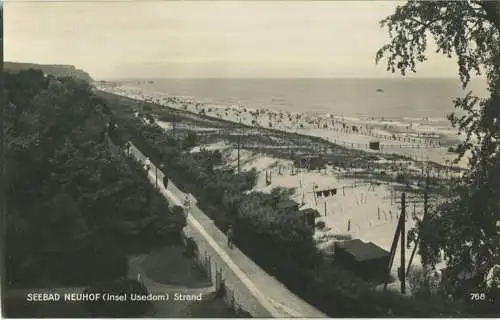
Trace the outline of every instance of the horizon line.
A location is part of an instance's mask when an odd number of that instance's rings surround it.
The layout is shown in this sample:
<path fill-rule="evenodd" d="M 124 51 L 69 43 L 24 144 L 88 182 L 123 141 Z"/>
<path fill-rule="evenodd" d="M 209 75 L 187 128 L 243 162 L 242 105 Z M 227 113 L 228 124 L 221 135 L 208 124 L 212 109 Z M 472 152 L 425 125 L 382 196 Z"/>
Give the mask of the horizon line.
<path fill-rule="evenodd" d="M 334 75 L 312 76 L 268 76 L 264 75 L 260 76 L 227 76 L 223 75 L 219 76 L 146 76 L 126 76 L 122 77 L 112 76 L 108 77 L 104 76 L 97 77 L 86 69 L 70 63 L 48 63 L 19 61 L 15 59 L 4 60 L 4 63 L 9 63 L 32 64 L 44 66 L 71 66 L 78 70 L 86 72 L 96 81 L 115 81 L 138 80 L 172 79 L 173 80 L 199 80 L 222 79 L 236 79 L 240 80 L 245 79 L 252 80 L 250 79 L 287 80 L 301 80 L 324 79 L 357 79 L 355 80 L 366 79 L 402 80 L 409 79 L 453 79 L 460 80 L 458 74 L 456 76 L 446 75 L 429 76 L 411 72 L 406 74 L 404 76 L 397 72 L 384 75 Z M 471 80 L 479 79 L 484 81 L 487 77 L 471 75 Z"/>

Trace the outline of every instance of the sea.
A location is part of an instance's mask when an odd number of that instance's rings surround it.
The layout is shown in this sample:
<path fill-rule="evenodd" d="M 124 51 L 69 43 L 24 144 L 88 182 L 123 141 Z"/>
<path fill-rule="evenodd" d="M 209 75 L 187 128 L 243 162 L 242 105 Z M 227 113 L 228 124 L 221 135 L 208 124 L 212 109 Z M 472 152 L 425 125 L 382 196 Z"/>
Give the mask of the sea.
<path fill-rule="evenodd" d="M 485 96 L 487 92 L 485 80 L 473 79 L 466 90 L 463 90 L 457 78 L 401 78 L 357 79 L 353 78 L 301 79 L 220 79 L 216 78 L 204 79 L 137 79 L 124 81 L 126 84 L 141 88 L 149 92 L 155 92 L 184 97 L 209 104 L 224 105 L 238 105 L 250 108 L 266 108 L 274 110 L 320 114 L 332 114 L 340 116 L 356 118 L 379 118 L 408 122 L 432 121 L 438 123 L 449 124 L 446 115 L 454 111 L 453 98 L 465 96 L 468 91 L 480 96 Z"/>

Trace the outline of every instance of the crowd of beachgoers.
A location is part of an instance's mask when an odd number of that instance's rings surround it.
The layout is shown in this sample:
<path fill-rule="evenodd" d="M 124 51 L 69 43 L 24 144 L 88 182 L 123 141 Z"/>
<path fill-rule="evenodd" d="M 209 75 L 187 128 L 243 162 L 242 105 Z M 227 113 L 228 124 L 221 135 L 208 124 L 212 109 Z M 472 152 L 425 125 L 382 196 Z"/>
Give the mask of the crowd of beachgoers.
<path fill-rule="evenodd" d="M 241 105 L 225 106 L 206 103 L 194 100 L 193 98 L 173 96 L 159 92 L 149 92 L 139 87 L 123 85 L 107 85 L 99 88 L 121 95 L 140 100 L 152 102 L 200 114 L 200 113 L 224 120 L 262 128 L 270 128 L 282 131 L 320 137 L 331 142 L 347 147 L 370 151 L 370 142 L 378 141 L 380 146 L 380 152 L 400 154 L 421 161 L 430 160 L 443 165 L 453 160 L 457 155 L 449 152 L 449 148 L 455 146 L 458 142 L 456 130 L 452 128 L 437 128 L 430 119 L 422 119 L 418 122 L 398 121 L 383 118 L 367 117 L 363 119 L 332 114 L 311 114 L 307 112 L 290 112 L 283 110 L 276 110 L 268 108 L 256 109 L 247 108 Z"/>

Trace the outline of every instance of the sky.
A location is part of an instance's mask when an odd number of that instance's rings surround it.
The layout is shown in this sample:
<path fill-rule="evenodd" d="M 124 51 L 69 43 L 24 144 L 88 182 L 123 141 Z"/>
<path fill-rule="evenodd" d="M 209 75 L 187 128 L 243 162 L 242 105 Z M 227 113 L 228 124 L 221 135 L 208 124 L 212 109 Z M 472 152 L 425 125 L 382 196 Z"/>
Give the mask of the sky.
<path fill-rule="evenodd" d="M 383 64 L 377 66 L 374 61 L 376 51 L 389 40 L 387 30 L 379 28 L 378 21 L 391 14 L 398 3 L 394 1 L 174 1 L 153 1 L 149 0 L 112 2 L 108 1 L 44 1 L 6 0 L 4 4 L 4 56 L 6 61 L 13 61 L 52 64 L 71 64 L 90 73 L 96 79 L 139 78 L 205 78 L 218 77 L 247 78 L 360 77 L 390 77 Z M 418 66 L 416 77 L 457 77 L 456 60 L 429 53 L 430 62 Z"/>

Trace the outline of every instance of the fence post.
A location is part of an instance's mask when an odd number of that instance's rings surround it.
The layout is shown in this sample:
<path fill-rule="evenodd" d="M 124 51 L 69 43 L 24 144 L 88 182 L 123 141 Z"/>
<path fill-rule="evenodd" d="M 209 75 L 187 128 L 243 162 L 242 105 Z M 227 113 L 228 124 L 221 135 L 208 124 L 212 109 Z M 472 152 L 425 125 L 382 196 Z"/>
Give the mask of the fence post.
<path fill-rule="evenodd" d="M 401 198 L 401 214 L 399 224 L 400 224 L 401 236 L 400 242 L 401 250 L 401 259 L 400 272 L 401 290 L 401 294 L 405 294 L 406 290 L 405 279 L 406 281 L 405 268 L 405 249 L 406 251 L 405 244 L 406 239 L 405 228 L 405 209 L 406 197 L 405 193 L 402 193 Z"/>
<path fill-rule="evenodd" d="M 236 308 L 235 296 L 234 291 L 235 293 L 235 288 L 233 288 L 232 293 L 232 309 L 235 310 Z"/>

